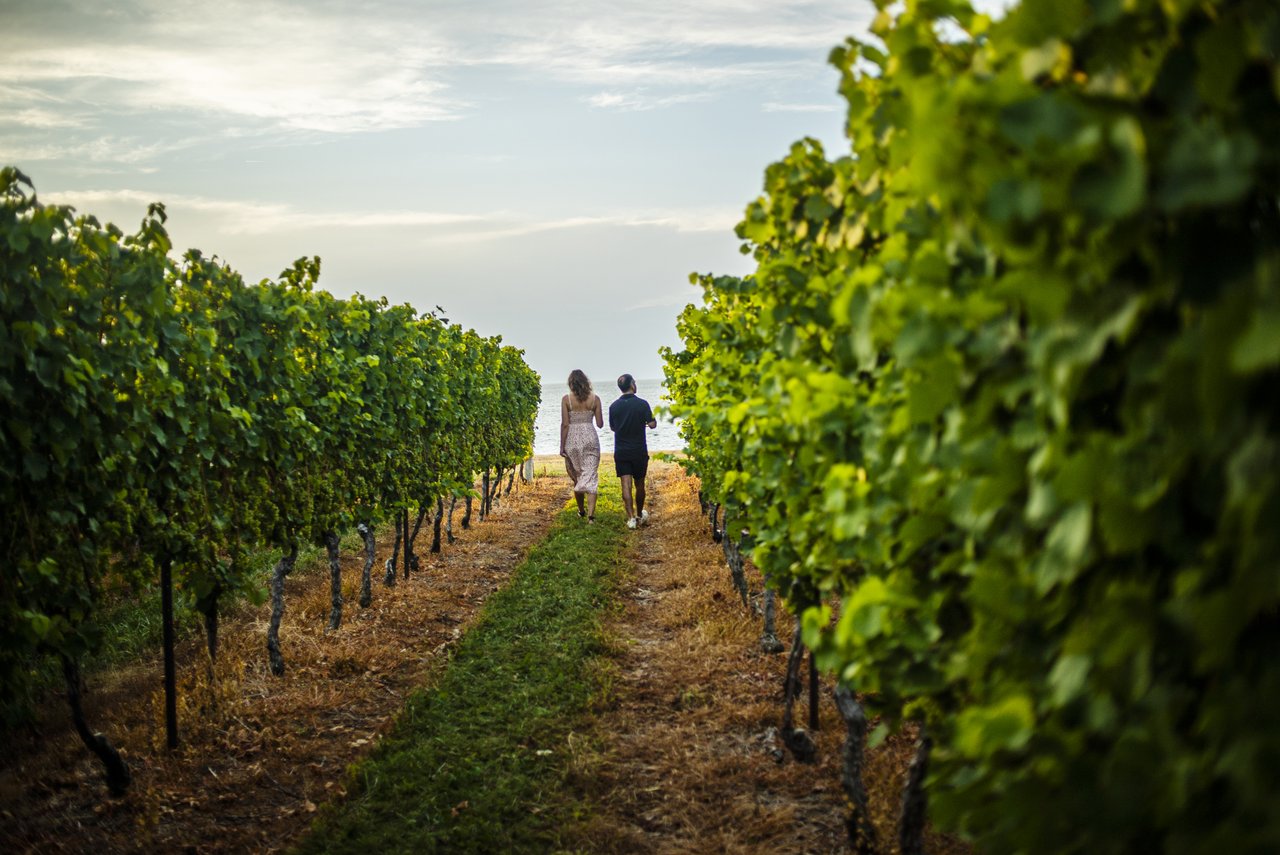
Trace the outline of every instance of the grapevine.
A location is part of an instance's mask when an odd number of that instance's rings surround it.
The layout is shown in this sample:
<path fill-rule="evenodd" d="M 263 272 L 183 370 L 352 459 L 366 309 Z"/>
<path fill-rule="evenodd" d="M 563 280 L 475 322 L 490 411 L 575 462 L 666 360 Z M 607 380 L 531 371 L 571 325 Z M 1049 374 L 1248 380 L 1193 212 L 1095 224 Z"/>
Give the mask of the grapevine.
<path fill-rule="evenodd" d="M 871 37 L 850 40 L 832 54 L 848 109 L 848 151 L 832 158 L 816 140 L 802 140 L 766 171 L 764 195 L 749 205 L 738 231 L 757 268 L 746 278 L 695 276 L 704 298 L 679 318 L 683 349 L 666 352 L 667 384 L 706 497 L 735 509 L 753 536 L 752 558 L 802 618 L 804 642 L 890 726 L 916 720 L 923 730 L 920 764 L 933 820 L 996 851 L 1267 851 L 1280 845 L 1272 762 L 1280 751 L 1280 668 L 1271 652 L 1280 641 L 1278 437 L 1280 352 L 1280 10 L 1261 0 L 1108 3 L 1025 0 L 997 22 L 954 0 L 879 7 Z M 916 829 L 903 827 L 902 850 L 917 846 Z"/>
<path fill-rule="evenodd" d="M 0 449 L 0 502 L 8 511 L 0 539 L 0 673 L 7 698 L 30 693 L 31 662 L 47 654 L 61 659 L 77 731 L 104 763 L 112 791 L 128 786 L 129 770 L 104 736 L 90 729 L 81 707 L 81 664 L 102 642 L 95 609 L 108 586 L 161 587 L 164 606 L 169 745 L 176 746 L 172 614 L 175 589 L 204 615 L 210 658 L 216 656 L 218 602 L 230 590 L 256 594 L 260 583 L 245 560 L 250 551 L 273 547 L 283 552 L 271 577 L 272 617 L 267 647 L 272 671 L 285 672 L 277 631 L 284 606 L 284 582 L 302 543 L 324 545 L 328 552 L 333 590 L 329 627 L 339 628 L 344 605 L 337 552 L 340 532 L 359 527 L 368 545 L 373 525 L 410 507 L 469 492 L 476 472 L 512 467 L 529 454 L 540 385 L 519 351 L 430 314 L 357 295 L 343 300 L 317 288 L 320 259 L 301 259 L 275 279 L 249 285 L 231 268 L 193 249 L 174 262 L 162 206 L 153 204 L 136 235 L 37 200 L 31 182 L 14 167 L 0 169 Z M 367 561 L 360 605 L 372 601 Z"/>

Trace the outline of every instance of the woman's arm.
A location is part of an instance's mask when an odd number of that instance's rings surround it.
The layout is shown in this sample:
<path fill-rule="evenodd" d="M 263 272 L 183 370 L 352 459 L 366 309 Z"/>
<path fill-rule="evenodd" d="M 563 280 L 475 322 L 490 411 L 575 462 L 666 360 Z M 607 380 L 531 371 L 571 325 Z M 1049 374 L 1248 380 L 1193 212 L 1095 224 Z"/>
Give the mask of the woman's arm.
<path fill-rule="evenodd" d="M 595 414 L 595 420 L 598 428 L 602 428 L 604 423 L 603 419 L 601 398 L 597 395 L 595 398 L 594 406 Z"/>
<path fill-rule="evenodd" d="M 562 397 L 562 403 L 561 410 L 562 420 L 560 430 L 560 456 L 566 456 L 566 442 L 569 425 L 569 412 L 568 395 Z"/>

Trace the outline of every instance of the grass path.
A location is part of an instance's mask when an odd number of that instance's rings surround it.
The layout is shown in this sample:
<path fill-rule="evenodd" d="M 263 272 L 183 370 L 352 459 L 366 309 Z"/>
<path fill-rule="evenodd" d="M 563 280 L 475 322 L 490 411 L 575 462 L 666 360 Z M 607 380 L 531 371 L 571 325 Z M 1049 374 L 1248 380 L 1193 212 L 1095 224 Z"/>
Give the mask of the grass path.
<path fill-rule="evenodd" d="M 593 672 L 603 651 L 602 622 L 622 563 L 625 528 L 615 485 L 606 485 L 598 506 L 596 523 L 590 526 L 571 509 L 562 511 L 544 541 L 532 549 L 507 586 L 490 597 L 479 619 L 460 644 L 446 671 L 430 690 L 411 696 L 395 730 L 353 773 L 348 799 L 329 812 L 300 846 L 301 852 L 539 852 L 562 848 L 564 832 L 578 821 L 582 806 L 568 780 L 581 739 L 573 740 L 601 682 Z"/>

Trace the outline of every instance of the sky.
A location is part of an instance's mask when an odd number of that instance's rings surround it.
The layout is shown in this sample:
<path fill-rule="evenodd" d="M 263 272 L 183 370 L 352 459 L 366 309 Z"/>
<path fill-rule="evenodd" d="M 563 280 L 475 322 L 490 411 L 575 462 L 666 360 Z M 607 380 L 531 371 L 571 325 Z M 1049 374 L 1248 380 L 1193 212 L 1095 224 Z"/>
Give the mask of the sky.
<path fill-rule="evenodd" d="M 275 276 L 300 256 L 321 256 L 321 287 L 341 297 L 357 292 L 428 311 L 439 305 L 449 319 L 521 348 L 545 382 L 562 382 L 572 368 L 583 368 L 601 387 L 624 371 L 648 379 L 662 376 L 658 347 L 678 345 L 674 318 L 701 293 L 687 281 L 691 272 L 743 275 L 752 268 L 732 230 L 747 203 L 760 194 L 764 169 L 803 136 L 815 137 L 832 153 L 845 151 L 837 74 L 825 59 L 847 35 L 864 35 L 875 12 L 871 1 L 813 2 L 806 0 L 548 0 L 373 0 L 369 2 L 0 0 L 0 163 L 17 166 L 33 180 L 41 202 L 71 205 L 131 232 L 152 202 L 164 202 L 175 247 L 216 255 L 252 281 Z"/>

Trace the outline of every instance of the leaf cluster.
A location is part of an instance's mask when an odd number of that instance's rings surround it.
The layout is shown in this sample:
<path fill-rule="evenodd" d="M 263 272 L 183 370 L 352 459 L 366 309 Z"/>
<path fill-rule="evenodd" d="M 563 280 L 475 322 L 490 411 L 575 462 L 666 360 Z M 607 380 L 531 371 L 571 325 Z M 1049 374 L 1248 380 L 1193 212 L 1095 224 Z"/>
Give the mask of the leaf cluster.
<path fill-rule="evenodd" d="M 755 542 L 754 556 L 772 583 L 803 609 L 827 591 L 842 598 L 838 617 L 816 605 L 804 613 L 806 643 L 891 720 L 925 719 L 937 746 L 930 780 L 935 819 L 997 851 L 1271 851 L 1280 845 L 1275 764 L 1280 758 L 1280 574 L 1280 443 L 1280 74 L 1280 9 L 1265 0 L 1026 0 L 995 22 L 959 0 L 914 0 L 901 8 L 882 3 L 870 36 L 835 49 L 851 150 L 833 159 L 809 139 L 767 169 L 764 190 L 737 228 L 757 266 L 746 279 L 700 277 L 705 299 L 679 318 L 684 349 L 663 354 L 692 463 L 711 495 L 741 508 Z"/>
<path fill-rule="evenodd" d="M 65 207 L 40 204 L 27 177 L 7 166 L 0 175 L 0 503 L 7 510 L 0 534 L 0 667 L 6 690 L 17 689 L 37 652 L 56 652 L 78 660 L 100 642 L 94 611 L 105 587 L 152 585 L 161 563 L 175 564 L 181 590 L 198 603 L 215 602 L 221 592 L 256 585 L 244 560 L 249 549 L 321 541 L 325 535 L 441 495 L 469 491 L 475 471 L 521 459 L 530 452 L 540 381 L 516 350 L 435 316 L 357 294 L 344 300 L 317 288 L 320 259 L 301 259 L 275 279 L 250 284 L 226 265 L 193 249 L 173 260 L 162 206 L 155 205 L 132 236 Z"/>

